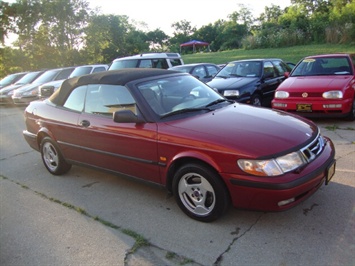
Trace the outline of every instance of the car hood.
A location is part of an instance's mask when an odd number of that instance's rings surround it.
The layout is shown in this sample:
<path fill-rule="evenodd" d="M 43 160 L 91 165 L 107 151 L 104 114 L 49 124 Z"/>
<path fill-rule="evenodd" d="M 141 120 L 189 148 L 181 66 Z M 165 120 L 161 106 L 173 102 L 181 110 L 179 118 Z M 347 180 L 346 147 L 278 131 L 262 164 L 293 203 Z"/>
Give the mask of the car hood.
<path fill-rule="evenodd" d="M 235 103 L 227 107 L 206 113 L 202 115 L 197 115 L 186 119 L 167 122 L 160 129 L 161 137 L 161 141 L 168 142 L 178 142 L 177 145 L 186 146 L 198 144 L 199 148 L 213 151 L 217 150 L 252 158 L 264 158 L 278 156 L 298 149 L 312 141 L 319 132 L 317 126 L 312 122 L 306 119 L 288 114 L 284 112 L 242 104 Z"/>
<path fill-rule="evenodd" d="M 334 75 L 330 76 L 314 76 L 290 77 L 285 80 L 278 88 L 278 90 L 283 89 L 283 90 L 302 91 L 306 91 L 307 89 L 312 90 L 322 91 L 329 90 L 337 90 L 345 88 L 348 83 L 352 80 L 352 76 L 337 76 Z"/>
<path fill-rule="evenodd" d="M 16 91 L 19 92 L 25 92 L 33 90 L 38 88 L 40 84 L 29 84 L 24 86 L 23 86 L 17 89 Z"/>
<path fill-rule="evenodd" d="M 52 86 L 55 88 L 59 87 L 62 83 L 63 83 L 64 79 L 62 80 L 58 80 L 45 83 L 41 85 L 41 87 Z"/>
<path fill-rule="evenodd" d="M 206 84 L 208 85 L 212 88 L 219 90 L 234 89 L 241 88 L 259 80 L 259 78 L 249 77 L 246 78 L 244 77 L 223 78 L 219 78 L 217 77 L 215 78 Z"/>
<path fill-rule="evenodd" d="M 13 85 L 11 85 L 4 87 L 0 90 L 0 94 L 7 94 L 9 92 L 19 88 L 22 86 L 23 86 L 25 85 L 17 84 L 17 85 L 15 84 Z"/>

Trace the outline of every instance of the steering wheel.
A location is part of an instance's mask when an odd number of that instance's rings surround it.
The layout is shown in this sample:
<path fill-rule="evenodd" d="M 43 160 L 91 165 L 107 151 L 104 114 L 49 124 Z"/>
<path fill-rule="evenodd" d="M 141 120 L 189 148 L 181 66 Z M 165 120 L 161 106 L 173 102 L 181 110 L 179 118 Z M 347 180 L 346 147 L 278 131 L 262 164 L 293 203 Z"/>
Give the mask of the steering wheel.
<path fill-rule="evenodd" d="M 187 94 L 189 95 L 184 96 L 181 101 L 182 102 L 184 102 L 188 100 L 193 100 L 197 98 L 196 96 L 192 94 Z"/>

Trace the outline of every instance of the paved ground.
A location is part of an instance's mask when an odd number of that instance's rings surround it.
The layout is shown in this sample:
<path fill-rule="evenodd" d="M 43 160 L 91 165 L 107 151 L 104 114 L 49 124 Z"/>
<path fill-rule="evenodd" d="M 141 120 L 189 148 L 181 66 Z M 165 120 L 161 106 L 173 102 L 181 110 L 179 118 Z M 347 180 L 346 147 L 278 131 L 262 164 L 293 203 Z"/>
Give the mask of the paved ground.
<path fill-rule="evenodd" d="M 0 265 L 126 265 L 130 266 L 167 265 L 355 265 L 355 211 L 355 122 L 348 122 L 340 120 L 320 120 L 314 121 L 320 126 L 322 133 L 332 139 L 336 147 L 337 171 L 329 186 L 324 186 L 308 200 L 291 210 L 280 213 L 267 213 L 246 211 L 231 209 L 226 216 L 216 222 L 207 224 L 198 222 L 188 218 L 180 211 L 172 197 L 161 187 L 80 167 L 74 167 L 67 175 L 56 177 L 49 174 L 45 169 L 38 153 L 30 149 L 24 141 L 21 133 L 24 126 L 21 108 L 0 108 Z"/>

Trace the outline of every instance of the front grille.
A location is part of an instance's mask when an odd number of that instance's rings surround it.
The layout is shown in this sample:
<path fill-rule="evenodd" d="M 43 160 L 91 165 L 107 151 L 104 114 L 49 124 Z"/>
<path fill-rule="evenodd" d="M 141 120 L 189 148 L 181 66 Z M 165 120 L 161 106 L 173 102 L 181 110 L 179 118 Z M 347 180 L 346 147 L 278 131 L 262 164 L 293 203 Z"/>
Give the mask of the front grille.
<path fill-rule="evenodd" d="M 301 149 L 301 152 L 308 163 L 314 160 L 322 151 L 325 145 L 325 141 L 323 137 L 319 135 L 314 141 L 305 147 Z"/>
<path fill-rule="evenodd" d="M 305 92 L 290 92 L 290 97 L 297 97 L 305 99 L 310 98 L 318 98 L 318 97 L 322 98 L 322 94 L 324 93 L 320 92 L 307 92 L 307 97 L 305 98 L 301 95 Z"/>

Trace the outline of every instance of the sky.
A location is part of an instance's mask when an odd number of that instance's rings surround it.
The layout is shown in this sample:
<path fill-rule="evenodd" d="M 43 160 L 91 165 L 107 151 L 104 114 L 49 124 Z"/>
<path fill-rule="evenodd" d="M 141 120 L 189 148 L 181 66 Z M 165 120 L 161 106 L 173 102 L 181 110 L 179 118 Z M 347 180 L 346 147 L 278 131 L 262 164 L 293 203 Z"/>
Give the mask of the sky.
<path fill-rule="evenodd" d="M 228 20 L 228 15 L 239 10 L 239 4 L 243 4 L 247 8 L 251 10 L 255 18 L 264 12 L 264 6 L 270 7 L 272 4 L 280 6 L 282 9 L 291 5 L 291 0 L 200 0 L 88 0 L 91 8 L 99 7 L 102 14 L 126 15 L 133 21 L 146 23 L 149 31 L 159 29 L 172 36 L 173 31 L 172 24 L 183 20 L 189 21 L 193 27 L 199 28 L 210 23 L 213 23 L 220 19 Z"/>

